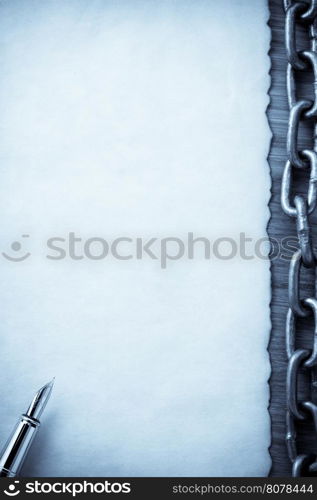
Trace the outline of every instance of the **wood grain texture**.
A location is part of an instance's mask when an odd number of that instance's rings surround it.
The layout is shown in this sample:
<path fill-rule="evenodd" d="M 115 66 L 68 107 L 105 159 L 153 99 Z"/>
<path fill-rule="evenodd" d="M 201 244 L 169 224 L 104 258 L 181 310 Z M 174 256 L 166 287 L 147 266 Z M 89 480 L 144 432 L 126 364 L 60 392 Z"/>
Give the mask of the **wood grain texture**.
<path fill-rule="evenodd" d="M 280 190 L 282 173 L 286 157 L 286 139 L 288 115 L 288 110 L 285 75 L 286 71 L 286 56 L 284 46 L 284 19 L 283 0 L 269 0 L 270 14 L 269 24 L 272 34 L 270 55 L 271 59 L 271 73 L 270 104 L 268 108 L 268 117 L 273 136 L 269 156 L 269 162 L 272 181 L 272 195 L 269 205 L 271 212 L 271 218 L 268 227 L 268 235 L 281 243 L 282 239 L 288 236 L 296 237 L 295 221 L 284 214 L 280 205 Z M 270 383 L 271 396 L 270 405 L 270 411 L 272 427 L 272 441 L 270 450 L 272 461 L 271 476 L 291 476 L 291 465 L 287 455 L 285 440 L 285 413 L 286 399 L 285 384 L 287 361 L 285 350 L 285 319 L 288 306 L 288 294 L 287 287 L 289 262 L 284 258 L 274 256 L 271 260 L 272 282 L 271 318 L 272 328 L 269 350 L 272 368 Z M 300 426 L 298 434 L 298 452 L 317 452 L 317 439 L 312 423 L 308 422 Z M 298 345 L 310 348 L 312 340 L 312 319 L 301 321 L 298 325 Z M 300 149 L 313 146 L 313 124 L 306 122 L 300 131 Z M 298 76 L 300 82 L 298 96 L 311 96 L 312 91 L 311 76 L 306 72 L 301 72 Z M 301 279 L 303 295 L 307 296 L 314 295 L 314 277 L 310 271 L 303 271 Z M 294 179 L 297 193 L 301 194 L 305 193 L 307 172 L 296 172 Z M 307 29 L 303 25 L 297 32 L 298 49 L 307 48 Z M 313 227 L 313 239 L 317 241 L 316 226 L 316 214 L 310 217 Z M 304 383 L 300 390 L 300 397 L 305 398 L 308 385 Z"/>

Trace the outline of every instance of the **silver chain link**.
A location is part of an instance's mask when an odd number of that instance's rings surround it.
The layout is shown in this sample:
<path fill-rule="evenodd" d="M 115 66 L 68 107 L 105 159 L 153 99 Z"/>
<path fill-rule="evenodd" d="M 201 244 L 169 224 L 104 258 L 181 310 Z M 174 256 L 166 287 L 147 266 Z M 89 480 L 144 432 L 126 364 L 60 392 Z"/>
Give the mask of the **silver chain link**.
<path fill-rule="evenodd" d="M 287 72 L 286 76 L 289 113 L 287 140 L 287 159 L 284 169 L 281 186 L 281 207 L 288 216 L 295 218 L 299 246 L 299 250 L 294 253 L 290 263 L 288 281 L 289 307 L 287 314 L 285 332 L 288 363 L 286 385 L 286 400 L 287 404 L 286 419 L 286 441 L 288 454 L 292 464 L 292 473 L 294 477 L 315 475 L 317 468 L 317 457 L 309 451 L 305 453 L 298 453 L 297 432 L 300 426 L 311 420 L 317 436 L 317 405 L 312 401 L 316 386 L 317 346 L 317 299 L 313 297 L 301 298 L 301 292 L 305 289 L 301 284 L 301 273 L 302 267 L 314 269 L 314 288 L 317 276 L 317 261 L 313 248 L 312 233 L 309 217 L 316 207 L 317 199 L 317 114 L 317 0 L 312 0 L 308 3 L 295 0 L 284 0 L 285 17 L 285 44 L 287 59 Z M 311 72 L 313 80 L 313 99 L 297 99 L 298 77 L 301 71 Z M 311 335 L 312 341 L 311 350 L 298 346 L 300 327 L 304 317 L 312 316 L 314 327 Z M 312 125 L 314 149 L 299 150 L 299 132 L 302 122 L 309 120 Z M 308 190 L 306 196 L 298 195 L 291 202 L 291 193 L 296 192 L 292 175 L 297 168 L 307 173 Z M 296 36 L 298 24 L 307 29 L 307 39 L 310 40 L 311 50 L 298 51 Z M 307 400 L 300 400 L 298 394 L 299 382 L 306 384 Z"/>

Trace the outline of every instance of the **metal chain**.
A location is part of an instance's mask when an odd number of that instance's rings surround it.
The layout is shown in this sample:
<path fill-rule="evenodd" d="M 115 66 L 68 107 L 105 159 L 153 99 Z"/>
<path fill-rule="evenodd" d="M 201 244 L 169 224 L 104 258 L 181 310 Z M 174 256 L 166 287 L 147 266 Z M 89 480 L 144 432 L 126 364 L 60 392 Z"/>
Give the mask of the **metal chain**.
<path fill-rule="evenodd" d="M 308 3 L 295 0 L 284 0 L 285 18 L 285 45 L 288 63 L 286 76 L 289 111 L 287 142 L 287 159 L 284 169 L 281 186 L 281 206 L 286 214 L 295 218 L 299 246 L 299 250 L 294 253 L 290 263 L 288 280 L 289 306 L 286 321 L 286 349 L 288 361 L 286 388 L 287 409 L 286 414 L 286 442 L 289 457 L 292 463 L 292 473 L 293 477 L 317 475 L 317 458 L 312 452 L 298 453 L 297 434 L 299 426 L 311 421 L 317 435 L 317 406 L 313 400 L 313 394 L 316 389 L 317 343 L 317 301 L 316 297 L 301 298 L 301 292 L 304 288 L 301 284 L 301 269 L 304 267 L 314 269 L 314 287 L 317 276 L 317 260 L 314 253 L 311 228 L 309 217 L 316 207 L 317 201 L 317 40 L 317 0 L 312 0 Z M 313 80 L 313 99 L 297 99 L 298 77 L 301 71 L 311 72 Z M 298 346 L 301 319 L 312 315 L 314 327 L 311 337 L 313 339 L 310 350 Z M 298 137 L 302 121 L 311 120 L 314 148 L 300 150 Z M 295 192 L 292 173 L 297 169 L 307 172 L 307 196 L 297 194 L 291 202 L 291 193 Z M 307 30 L 307 37 L 310 41 L 311 49 L 303 51 L 297 49 L 296 31 L 299 24 Z M 306 384 L 308 400 L 299 400 L 298 387 L 300 382 Z"/>

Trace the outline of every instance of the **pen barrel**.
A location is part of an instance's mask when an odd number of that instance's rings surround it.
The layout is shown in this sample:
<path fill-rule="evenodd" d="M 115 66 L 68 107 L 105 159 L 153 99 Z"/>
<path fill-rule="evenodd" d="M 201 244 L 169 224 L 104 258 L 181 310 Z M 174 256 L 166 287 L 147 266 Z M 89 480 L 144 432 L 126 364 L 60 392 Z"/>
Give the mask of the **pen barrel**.
<path fill-rule="evenodd" d="M 0 477 L 15 477 L 19 472 L 23 464 L 25 458 L 40 425 L 39 421 L 26 415 L 22 415 L 10 436 L 0 455 Z"/>

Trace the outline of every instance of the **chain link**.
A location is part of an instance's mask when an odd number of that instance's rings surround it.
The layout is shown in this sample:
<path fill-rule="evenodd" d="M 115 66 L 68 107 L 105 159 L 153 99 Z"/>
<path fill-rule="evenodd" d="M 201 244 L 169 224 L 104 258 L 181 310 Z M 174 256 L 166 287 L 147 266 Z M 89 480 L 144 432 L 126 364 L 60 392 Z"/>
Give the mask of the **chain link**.
<path fill-rule="evenodd" d="M 314 270 L 314 290 L 317 276 L 317 260 L 314 253 L 311 228 L 309 217 L 316 208 L 317 200 L 317 36 L 317 0 L 310 0 L 310 3 L 294 0 L 284 0 L 285 18 L 285 44 L 287 59 L 286 85 L 289 108 L 289 114 L 287 138 L 287 159 L 284 169 L 281 186 L 281 205 L 284 212 L 295 219 L 299 248 L 293 255 L 289 266 L 288 285 L 289 307 L 287 314 L 285 334 L 288 363 L 286 383 L 286 442 L 288 455 L 292 463 L 292 473 L 293 477 L 317 475 L 317 456 L 309 451 L 305 453 L 298 453 L 297 438 L 298 425 L 304 425 L 308 421 L 312 422 L 317 436 L 317 406 L 313 400 L 313 395 L 317 388 L 316 372 L 317 360 L 317 299 L 313 297 L 300 297 L 305 288 L 301 283 L 301 268 L 310 268 Z M 298 72 L 311 72 L 313 84 L 312 90 L 313 100 L 309 98 L 297 98 L 298 82 Z M 314 148 L 301 150 L 299 146 L 299 138 L 301 123 L 308 120 L 312 123 Z M 314 326 L 311 336 L 311 349 L 299 346 L 301 324 L 303 318 L 312 316 Z M 307 176 L 308 186 L 306 195 L 295 194 L 293 175 L 296 169 L 309 172 Z M 299 23 L 307 30 L 307 38 L 311 44 L 311 50 L 298 51 L 296 35 Z M 299 398 L 298 385 L 306 387 L 307 396 L 304 401 Z"/>
<path fill-rule="evenodd" d="M 303 158 L 308 160 L 308 168 L 310 168 L 310 173 L 308 191 L 307 195 L 308 211 L 308 215 L 312 213 L 316 207 L 317 197 L 317 154 L 313 151 L 307 150 L 303 150 L 301 154 Z M 292 179 L 292 165 L 290 161 L 287 161 L 284 169 L 282 182 L 281 197 L 281 202 L 284 212 L 288 215 L 293 217 L 297 217 L 297 212 L 296 207 L 291 205 L 290 199 L 290 195 Z"/>

